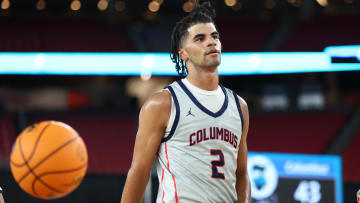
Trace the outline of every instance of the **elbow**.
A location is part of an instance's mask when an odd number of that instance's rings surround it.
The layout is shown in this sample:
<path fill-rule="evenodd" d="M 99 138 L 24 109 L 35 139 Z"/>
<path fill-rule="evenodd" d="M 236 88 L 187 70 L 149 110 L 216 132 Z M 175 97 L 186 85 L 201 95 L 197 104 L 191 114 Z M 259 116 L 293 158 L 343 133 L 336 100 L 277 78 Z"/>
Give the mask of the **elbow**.
<path fill-rule="evenodd" d="M 132 175 L 143 178 L 144 179 L 148 179 L 150 175 L 151 168 L 149 169 L 148 169 L 144 166 L 141 164 L 135 164 L 133 163 L 128 171 L 128 176 L 132 176 Z"/>

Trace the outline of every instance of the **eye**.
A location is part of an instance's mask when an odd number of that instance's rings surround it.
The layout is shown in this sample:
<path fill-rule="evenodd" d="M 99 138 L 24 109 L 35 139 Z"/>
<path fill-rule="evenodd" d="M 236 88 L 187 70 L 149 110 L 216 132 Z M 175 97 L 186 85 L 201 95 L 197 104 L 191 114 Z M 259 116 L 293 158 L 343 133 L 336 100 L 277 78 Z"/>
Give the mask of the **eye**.
<path fill-rule="evenodd" d="M 199 37 L 194 40 L 196 41 L 200 41 L 201 43 L 204 39 L 204 37 Z"/>
<path fill-rule="evenodd" d="M 213 35 L 214 40 L 215 39 L 219 39 L 221 37 L 218 35 Z"/>

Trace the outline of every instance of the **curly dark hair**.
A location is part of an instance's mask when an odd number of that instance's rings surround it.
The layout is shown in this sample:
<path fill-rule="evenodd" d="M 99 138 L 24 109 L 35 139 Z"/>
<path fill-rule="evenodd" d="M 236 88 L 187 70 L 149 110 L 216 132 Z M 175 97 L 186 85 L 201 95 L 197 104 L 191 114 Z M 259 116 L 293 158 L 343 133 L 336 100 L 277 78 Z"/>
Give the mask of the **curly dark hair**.
<path fill-rule="evenodd" d="M 187 74 L 187 68 L 185 63 L 179 56 L 178 51 L 180 47 L 181 49 L 181 44 L 188 34 L 188 28 L 196 24 L 201 23 L 214 23 L 213 17 L 214 19 L 216 16 L 215 10 L 214 10 L 209 1 L 206 1 L 201 4 L 196 0 L 194 10 L 189 14 L 176 23 L 175 27 L 173 29 L 171 37 L 171 48 L 170 57 L 173 63 L 175 63 L 175 67 L 178 73 L 181 77 L 185 77 Z"/>

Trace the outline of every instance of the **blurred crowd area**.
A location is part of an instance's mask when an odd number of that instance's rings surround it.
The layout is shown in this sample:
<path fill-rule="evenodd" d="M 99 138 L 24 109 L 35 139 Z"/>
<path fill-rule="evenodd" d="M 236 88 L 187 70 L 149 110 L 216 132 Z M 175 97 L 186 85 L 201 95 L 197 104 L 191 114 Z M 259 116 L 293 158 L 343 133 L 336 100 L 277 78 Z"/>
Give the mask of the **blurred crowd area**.
<path fill-rule="evenodd" d="M 1 76 L 0 87 L 0 106 L 1 112 L 15 113 L 20 112 L 48 111 L 52 112 L 93 110 L 98 111 L 116 111 L 121 114 L 136 114 L 143 103 L 153 93 L 160 90 L 170 83 L 181 78 L 173 76 L 153 76 L 145 80 L 139 76 L 54 76 L 44 75 L 40 76 L 28 75 Z M 359 72 L 332 72 L 330 73 L 317 73 L 295 74 L 237 76 L 221 76 L 221 84 L 234 90 L 247 101 L 251 112 L 294 111 L 337 109 L 349 110 L 358 108 L 360 104 L 360 94 L 358 82 Z"/>
<path fill-rule="evenodd" d="M 82 2 L 77 0 L 56 2 L 40 0 L 27 1 L 23 0 L 15 1 L 2 0 L 0 14 L 0 51 L 5 52 L 170 52 L 170 34 L 175 22 L 192 10 L 195 1 L 144 0 L 140 1 L 110 0 L 93 0 Z M 360 28 L 357 24 L 360 18 L 360 0 L 258 0 L 252 1 L 230 0 L 213 0 L 212 2 L 217 12 L 216 23 L 220 33 L 224 52 L 300 52 L 321 52 L 328 46 L 360 44 Z M 100 76 L 0 75 L 0 110 L 6 112 L 57 111 L 80 110 L 88 109 L 117 111 L 127 113 L 136 113 L 139 107 L 149 95 L 177 79 L 176 77 L 159 76 L 143 79 L 131 76 Z M 271 75 L 229 76 L 222 77 L 221 83 L 239 93 L 248 103 L 252 112 L 277 110 L 286 111 L 332 108 L 351 108 L 359 105 L 360 98 L 357 80 L 359 72 L 333 72 L 331 73 L 318 73 Z"/>
<path fill-rule="evenodd" d="M 4 168 L 8 168 L 8 159 L 13 141 L 23 128 L 31 124 L 43 120 L 58 120 L 70 124 L 83 136 L 89 151 L 89 172 L 97 174 L 126 174 L 131 160 L 132 148 L 135 138 L 137 122 L 137 115 L 141 106 L 149 96 L 179 78 L 174 76 L 155 76 L 144 78 L 138 76 L 82 75 L 0 75 L 0 164 Z M 353 154 L 359 154 L 360 136 L 360 71 L 345 71 L 343 72 L 329 72 L 286 74 L 244 75 L 221 76 L 220 83 L 236 91 L 248 103 L 250 114 L 250 126 L 248 145 L 249 151 L 325 154 L 336 154 L 343 157 L 344 181 L 349 184 L 346 188 L 351 195 L 360 182 L 360 175 L 354 173 L 359 167 L 357 156 Z M 169 0 L 131 0 L 69 1 L 19 0 L 15 1 L 1 0 L 0 21 L 0 52 L 170 52 L 170 33 L 176 21 L 186 14 L 193 1 Z M 224 52 L 322 52 L 326 46 L 360 45 L 360 0 L 354 0 L 224 0 L 212 0 L 217 12 L 216 24 L 220 33 Z M 121 154 L 120 158 L 113 154 Z"/>

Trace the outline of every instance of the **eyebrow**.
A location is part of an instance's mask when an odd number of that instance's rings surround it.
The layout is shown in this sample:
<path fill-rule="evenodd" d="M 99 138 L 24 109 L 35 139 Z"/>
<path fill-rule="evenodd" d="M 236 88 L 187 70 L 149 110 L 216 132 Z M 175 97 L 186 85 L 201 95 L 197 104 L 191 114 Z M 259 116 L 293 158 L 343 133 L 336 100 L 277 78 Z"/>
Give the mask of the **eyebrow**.
<path fill-rule="evenodd" d="M 219 32 L 215 31 L 210 34 L 211 35 L 219 35 Z"/>
<path fill-rule="evenodd" d="M 206 35 L 204 34 L 198 34 L 194 36 L 193 39 L 200 38 L 200 37 L 204 37 Z M 219 35 L 219 32 L 215 31 L 210 34 L 211 36 L 215 35 Z"/>

